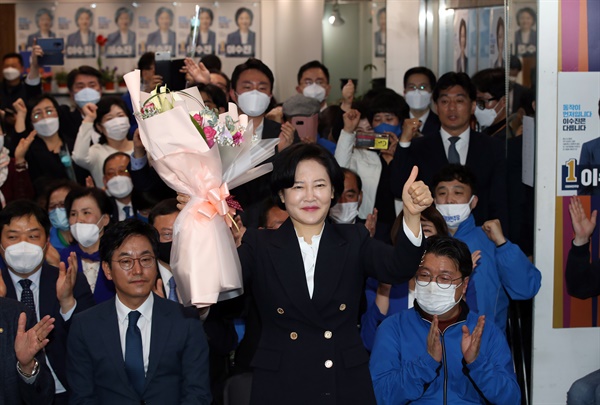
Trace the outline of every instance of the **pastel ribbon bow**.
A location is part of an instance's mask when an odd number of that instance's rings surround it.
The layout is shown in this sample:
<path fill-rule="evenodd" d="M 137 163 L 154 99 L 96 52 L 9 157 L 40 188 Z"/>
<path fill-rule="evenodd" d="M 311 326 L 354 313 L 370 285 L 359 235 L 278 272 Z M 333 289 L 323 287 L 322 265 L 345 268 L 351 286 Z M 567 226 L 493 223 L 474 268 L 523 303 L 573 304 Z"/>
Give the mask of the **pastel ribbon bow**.
<path fill-rule="evenodd" d="M 235 214 L 235 210 L 229 207 L 227 203 L 227 197 L 230 196 L 228 187 L 226 183 L 224 183 L 218 188 L 213 188 L 207 192 L 207 200 L 200 205 L 198 212 L 210 219 L 212 219 L 216 214 L 223 216 L 229 227 L 232 227 L 232 215 Z"/>

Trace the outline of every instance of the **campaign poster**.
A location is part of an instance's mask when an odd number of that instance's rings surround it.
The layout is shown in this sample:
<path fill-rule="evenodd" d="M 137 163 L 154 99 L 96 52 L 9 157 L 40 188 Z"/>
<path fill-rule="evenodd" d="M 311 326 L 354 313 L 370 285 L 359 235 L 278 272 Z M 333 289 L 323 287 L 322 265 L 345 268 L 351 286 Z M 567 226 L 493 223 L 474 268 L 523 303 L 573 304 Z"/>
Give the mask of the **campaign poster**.
<path fill-rule="evenodd" d="M 599 111 L 600 89 L 600 72 L 559 72 L 558 81 L 558 107 L 557 120 L 558 133 L 557 156 L 557 196 L 584 195 L 600 195 L 600 122 Z"/>
<path fill-rule="evenodd" d="M 478 54 L 477 53 L 477 39 L 468 33 L 476 33 L 476 21 L 469 18 L 470 16 L 469 10 L 456 10 L 454 14 L 454 62 L 455 72 L 463 72 L 469 74 L 472 70 L 476 69 L 476 61 L 472 58 L 469 60 L 470 53 Z M 475 27 L 471 27 L 471 25 L 475 25 Z M 469 52 L 471 48 L 473 51 Z"/>
<path fill-rule="evenodd" d="M 385 58 L 386 54 L 386 10 L 385 3 L 381 3 L 374 12 L 373 19 L 374 23 L 372 25 L 373 29 L 374 45 L 374 58 Z"/>
<path fill-rule="evenodd" d="M 490 18 L 490 30 L 488 39 L 490 52 L 489 57 L 489 67 L 496 68 L 504 68 L 506 64 L 505 55 L 506 51 L 505 46 L 505 27 L 506 29 L 504 11 L 503 7 L 496 7 L 491 9 Z"/>
<path fill-rule="evenodd" d="M 479 70 L 485 69 L 490 67 L 490 22 L 491 8 L 479 8 L 478 11 L 478 18 L 479 34 L 478 43 L 479 47 L 478 52 L 478 66 Z"/>
<path fill-rule="evenodd" d="M 181 38 L 178 55 L 185 56 L 202 57 L 208 55 L 216 54 L 217 50 L 217 36 L 215 28 L 217 24 L 216 19 L 217 14 L 213 4 L 207 5 L 198 5 L 198 18 L 196 21 L 196 5 L 192 3 L 187 3 L 180 6 L 178 10 L 177 25 L 177 34 Z"/>

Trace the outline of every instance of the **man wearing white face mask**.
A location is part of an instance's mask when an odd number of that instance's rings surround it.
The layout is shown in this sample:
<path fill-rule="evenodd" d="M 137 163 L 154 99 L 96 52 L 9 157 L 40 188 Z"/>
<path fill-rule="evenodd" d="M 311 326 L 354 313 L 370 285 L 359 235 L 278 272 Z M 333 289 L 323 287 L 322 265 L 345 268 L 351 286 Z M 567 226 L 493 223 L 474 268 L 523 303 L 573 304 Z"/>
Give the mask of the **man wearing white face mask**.
<path fill-rule="evenodd" d="M 441 124 L 438 115 L 431 110 L 431 103 L 432 91 L 436 84 L 436 78 L 434 73 L 429 69 L 425 67 L 415 67 L 406 71 L 404 78 L 404 96 L 410 108 L 410 118 L 418 118 L 420 122 L 419 132 L 424 135 L 438 134 Z"/>
<path fill-rule="evenodd" d="M 25 200 L 19 200 L 8 204 L 0 213 L 0 254 L 6 265 L 2 265 L 0 281 L 0 295 L 20 301 L 31 309 L 38 321 L 48 314 L 55 319 L 54 328 L 48 337 L 50 341 L 45 348 L 46 361 L 54 378 L 56 391 L 54 404 L 66 404 L 68 399 L 68 387 L 65 368 L 66 354 L 66 337 L 72 315 L 94 306 L 94 300 L 84 276 L 77 273 L 77 263 L 75 254 L 69 257 L 66 263 L 62 262 L 58 269 L 45 262 L 44 255 L 48 247 L 50 222 L 45 212 L 35 203 Z"/>
<path fill-rule="evenodd" d="M 487 317 L 490 322 L 495 322 L 498 328 L 505 332 L 508 314 L 509 298 L 515 300 L 525 300 L 533 298 L 537 293 L 541 284 L 541 273 L 528 259 L 518 246 L 505 239 L 499 219 L 487 220 L 482 227 L 476 227 L 474 218 L 471 212 L 477 204 L 478 199 L 474 192 L 475 177 L 468 168 L 460 165 L 448 165 L 435 176 L 432 185 L 436 207 L 444 218 L 452 236 L 466 243 L 471 251 L 481 250 L 481 255 L 470 283 L 472 287 L 467 295 L 467 302 L 472 309 Z"/>
<path fill-rule="evenodd" d="M 110 198 L 114 208 L 111 216 L 115 222 L 124 220 L 133 217 L 137 217 L 137 211 L 133 205 L 132 200 L 132 195 L 134 190 L 134 186 L 130 175 L 127 169 L 130 161 L 130 156 L 122 152 L 116 152 L 106 158 L 103 169 L 104 174 L 103 183 L 106 189 L 112 197 Z"/>
<path fill-rule="evenodd" d="M 296 88 L 297 92 L 307 97 L 316 99 L 320 103 L 322 112 L 327 106 L 327 98 L 331 89 L 329 82 L 330 77 L 329 72 L 325 65 L 316 60 L 307 63 L 300 67 L 297 77 L 298 83 Z"/>
<path fill-rule="evenodd" d="M 492 69 L 485 69 L 478 72 L 472 77 L 472 81 L 476 88 L 477 92 L 475 116 L 482 133 L 486 135 L 503 139 L 512 138 L 512 134 L 506 124 L 507 110 L 505 91 L 504 69 L 498 68 Z"/>
<path fill-rule="evenodd" d="M 520 403 L 520 391 L 513 368 L 511 353 L 504 335 L 492 322 L 486 322 L 486 316 L 477 314 L 463 299 L 466 292 L 472 288 L 470 280 L 472 265 L 469 249 L 464 243 L 447 236 L 434 236 L 427 239 L 426 250 L 415 276 L 415 307 L 394 315 L 382 322 L 378 330 L 370 360 L 370 369 L 375 393 L 378 403 L 399 404 L 403 403 L 426 404 L 490 403 L 508 405 Z"/>

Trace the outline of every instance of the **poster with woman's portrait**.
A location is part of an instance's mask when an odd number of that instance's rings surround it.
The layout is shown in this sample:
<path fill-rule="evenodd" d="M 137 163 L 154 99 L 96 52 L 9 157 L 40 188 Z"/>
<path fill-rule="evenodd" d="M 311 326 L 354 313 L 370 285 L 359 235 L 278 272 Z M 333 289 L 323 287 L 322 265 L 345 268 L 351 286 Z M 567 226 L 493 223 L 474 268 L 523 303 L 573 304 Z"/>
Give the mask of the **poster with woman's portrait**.
<path fill-rule="evenodd" d="M 139 34 L 146 40 L 140 43 L 140 54 L 146 52 L 169 52 L 173 57 L 177 52 L 177 38 L 176 33 L 173 28 L 175 21 L 175 15 L 172 8 L 164 6 L 156 7 L 147 5 L 144 9 L 144 14 L 138 20 L 139 27 L 144 27 L 148 35 Z"/>
<path fill-rule="evenodd" d="M 489 47 L 490 51 L 489 60 L 489 66 L 493 68 L 504 68 L 506 63 L 505 58 L 506 49 L 505 48 L 505 30 L 504 11 L 502 7 L 496 7 L 491 10 L 490 16 L 491 22 L 490 20 Z"/>
<path fill-rule="evenodd" d="M 468 44 L 468 25 L 469 21 L 468 10 L 456 10 L 454 14 L 454 21 L 455 45 L 454 49 L 455 71 L 467 73 L 469 72 Z"/>
<path fill-rule="evenodd" d="M 181 44 L 179 52 L 180 55 L 199 57 L 216 53 L 217 36 L 213 26 L 215 22 L 215 11 L 209 7 L 200 7 L 197 22 L 195 19 L 195 9 L 193 4 L 185 5 L 179 10 L 180 12 L 178 27 L 178 34 L 182 39 L 178 42 Z M 194 39 L 194 30 L 195 32 L 195 42 Z"/>
<path fill-rule="evenodd" d="M 60 18 L 65 18 L 60 25 L 60 29 L 72 30 L 67 34 L 65 44 L 65 56 L 68 58 L 96 58 L 96 34 L 93 30 L 94 16 L 94 12 L 91 8 L 85 7 L 78 7 L 75 11 L 71 21 L 67 16 Z"/>
<path fill-rule="evenodd" d="M 249 7 L 239 7 L 235 12 L 232 21 L 235 23 L 230 27 L 234 30 L 227 34 L 224 52 L 225 56 L 230 57 L 239 57 L 246 58 L 255 56 L 256 38 L 256 34 L 252 28 L 254 21 L 254 13 Z"/>
<path fill-rule="evenodd" d="M 517 28 L 514 35 L 514 43 L 513 41 L 514 51 L 513 53 L 520 57 L 535 57 L 537 52 L 537 33 L 536 29 L 537 17 L 537 13 L 534 6 L 528 6 L 517 9 L 515 20 Z"/>
<path fill-rule="evenodd" d="M 374 20 L 377 24 L 373 24 L 374 32 L 374 55 L 377 59 L 379 57 L 384 58 L 386 55 L 386 7 L 381 7 L 376 11 Z"/>
<path fill-rule="evenodd" d="M 477 60 L 478 70 L 486 69 L 490 67 L 490 36 L 491 32 L 490 28 L 491 14 L 491 8 L 480 8 L 478 11 L 478 20 L 479 34 L 478 43 L 479 47 L 478 51 Z"/>
<path fill-rule="evenodd" d="M 47 3 L 33 3 L 28 5 L 26 14 L 18 11 L 25 10 L 17 4 L 17 27 L 16 38 L 17 42 L 16 51 L 22 51 L 31 50 L 36 39 L 49 38 L 56 38 L 55 15 L 56 15 L 55 8 Z"/>
<path fill-rule="evenodd" d="M 117 8 L 114 14 L 114 23 L 116 27 L 116 30 L 108 34 L 105 49 L 105 56 L 109 58 L 127 58 L 136 56 L 136 33 L 133 28 L 134 20 L 134 11 L 133 7 L 121 6 Z"/>

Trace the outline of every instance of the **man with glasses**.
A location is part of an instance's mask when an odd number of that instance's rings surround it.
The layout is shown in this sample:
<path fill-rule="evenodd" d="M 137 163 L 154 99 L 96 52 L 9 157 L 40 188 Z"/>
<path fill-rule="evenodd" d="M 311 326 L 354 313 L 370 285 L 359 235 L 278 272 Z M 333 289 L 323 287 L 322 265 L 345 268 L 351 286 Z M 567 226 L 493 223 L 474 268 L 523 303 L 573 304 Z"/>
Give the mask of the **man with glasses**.
<path fill-rule="evenodd" d="M 439 78 L 432 95 L 441 124 L 440 130 L 433 136 L 418 137 L 413 140 L 407 130 L 401 134 L 394 158 L 391 164 L 391 191 L 398 199 L 402 194 L 402 186 L 409 176 L 414 165 L 419 166 L 419 179 L 430 185 L 434 174 L 449 163 L 465 165 L 477 174 L 476 186 L 478 190 L 479 204 L 473 212 L 477 226 L 489 219 L 497 218 L 504 224 L 508 224 L 508 211 L 507 206 L 505 148 L 503 143 L 499 140 L 488 137 L 471 129 L 471 117 L 475 110 L 476 90 L 466 73 L 449 72 Z"/>
<path fill-rule="evenodd" d="M 471 211 L 478 205 L 474 175 L 467 167 L 458 165 L 448 165 L 435 176 L 431 184 L 437 209 L 442 215 L 447 225 L 450 235 L 466 243 L 472 252 L 480 251 L 480 257 L 477 261 L 475 270 L 471 278 L 469 293 L 466 298 L 470 308 L 480 314 L 485 315 L 490 323 L 495 322 L 497 327 L 505 332 L 508 314 L 509 298 L 515 300 L 525 300 L 533 298 L 537 293 L 541 284 L 541 273 L 529 260 L 517 245 L 510 242 L 504 235 L 501 221 L 494 219 L 488 220 L 481 227 L 477 227 Z"/>
<path fill-rule="evenodd" d="M 300 68 L 297 75 L 298 84 L 296 88 L 297 92 L 307 97 L 316 99 L 321 105 L 320 111 L 323 111 L 327 106 L 327 98 L 330 92 L 329 73 L 327 67 L 318 61 L 314 60 L 303 65 Z"/>
<path fill-rule="evenodd" d="M 429 69 L 425 67 L 415 67 L 408 70 L 404 76 L 404 96 L 410 108 L 410 118 L 416 118 L 420 120 L 419 132 L 424 135 L 438 134 L 441 125 L 438 115 L 430 110 L 431 103 L 432 91 L 436 84 L 436 78 L 434 73 Z"/>
<path fill-rule="evenodd" d="M 506 126 L 507 106 L 505 92 L 505 84 L 504 69 L 498 68 L 493 69 L 485 69 L 478 72 L 473 76 L 472 81 L 476 88 L 476 108 L 474 113 L 482 133 L 489 136 L 496 137 L 501 139 L 512 138 L 512 134 L 507 133 L 511 128 Z"/>
<path fill-rule="evenodd" d="M 177 403 L 210 404 L 211 396 L 209 387 L 207 342 L 200 321 L 194 316 L 187 316 L 180 304 L 158 297 L 152 293 L 157 276 L 158 233 L 152 226 L 134 219 L 129 219 L 118 223 L 105 232 L 101 239 L 100 254 L 103 270 L 107 278 L 115 283 L 116 297 L 75 318 L 69 334 L 67 369 L 68 380 L 73 389 L 71 405 L 92 402 L 106 404 L 134 403 L 146 403 L 173 404 Z"/>
<path fill-rule="evenodd" d="M 445 236 L 433 236 L 427 239 L 426 251 L 415 275 L 415 307 L 390 316 L 379 327 L 370 360 L 370 368 L 375 393 L 378 403 L 401 404 L 446 404 L 471 403 L 520 404 L 520 391 L 513 368 L 510 349 L 504 336 L 492 322 L 486 322 L 486 317 L 475 313 L 463 299 L 467 290 L 471 286 L 470 277 L 472 270 L 471 254 L 466 244 L 456 239 Z"/>

